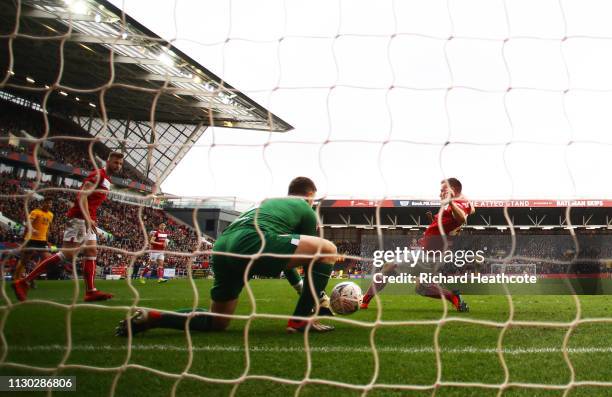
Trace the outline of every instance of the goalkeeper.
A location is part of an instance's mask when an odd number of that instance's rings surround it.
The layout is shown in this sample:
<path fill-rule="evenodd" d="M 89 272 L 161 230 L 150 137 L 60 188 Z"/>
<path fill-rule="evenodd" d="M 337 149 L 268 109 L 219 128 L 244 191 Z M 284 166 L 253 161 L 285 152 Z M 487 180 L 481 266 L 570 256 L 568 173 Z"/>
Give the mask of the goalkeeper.
<path fill-rule="evenodd" d="M 240 293 L 244 287 L 245 273 L 249 268 L 248 280 L 254 276 L 278 277 L 283 270 L 291 284 L 301 292 L 292 319 L 288 320 L 287 333 L 303 332 L 309 324 L 311 332 L 328 332 L 335 328 L 304 318 L 312 316 L 316 298 L 321 300 L 320 314 L 330 314 L 325 289 L 338 256 L 336 246 L 331 242 L 317 236 L 317 216 L 311 207 L 316 193 L 316 187 L 313 181 L 305 177 L 298 177 L 291 181 L 288 191 L 289 197 L 265 200 L 261 205 L 242 214 L 222 233 L 213 246 L 212 266 L 214 273 L 214 282 L 211 291 L 211 312 L 223 316 L 216 316 L 199 309 L 197 314 L 189 323 L 190 329 L 200 331 L 217 331 L 226 329 L 231 321 L 228 315 L 232 315 L 235 311 Z M 128 321 L 123 319 L 116 331 L 117 335 L 126 336 L 130 325 L 134 334 L 152 328 L 172 328 L 184 330 L 187 316 L 179 314 L 139 310 Z M 305 276 L 303 289 L 295 268 L 305 266 Z M 249 257 L 234 257 L 226 254 L 236 254 Z M 186 313 L 193 310 L 186 309 L 179 312 Z M 317 296 L 311 293 L 312 286 Z M 280 254 L 286 257 L 271 256 Z"/>

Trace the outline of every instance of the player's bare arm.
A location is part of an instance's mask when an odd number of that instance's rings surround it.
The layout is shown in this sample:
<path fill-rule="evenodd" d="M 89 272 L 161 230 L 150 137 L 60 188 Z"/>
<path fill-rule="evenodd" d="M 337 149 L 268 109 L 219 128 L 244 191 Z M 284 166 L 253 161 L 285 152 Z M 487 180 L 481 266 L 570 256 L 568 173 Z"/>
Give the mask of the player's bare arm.
<path fill-rule="evenodd" d="M 427 211 L 425 214 L 425 215 L 427 219 L 429 224 L 431 224 L 432 223 L 434 219 L 433 217 L 433 213 L 431 211 Z"/>
<path fill-rule="evenodd" d="M 88 226 L 93 232 L 97 234 L 97 223 L 91 219 L 88 202 L 88 196 L 95 191 L 96 185 L 88 181 L 84 182 L 80 192 L 79 200 L 79 204 L 81 208 L 82 213 Z"/>
<path fill-rule="evenodd" d="M 32 225 L 37 221 L 37 217 L 33 210 L 30 214 L 29 219 L 29 225 L 31 232 L 37 233 L 39 231 Z"/>
<path fill-rule="evenodd" d="M 454 200 L 451 200 L 450 204 L 449 204 L 452 210 L 452 212 L 453 218 L 462 224 L 465 224 L 467 220 L 467 216 L 463 210 L 464 209 L 460 208 Z"/>
<path fill-rule="evenodd" d="M 443 203 L 448 202 L 451 209 L 453 218 L 461 224 L 466 224 L 467 216 L 463 210 L 463 209 L 458 206 L 455 200 L 461 197 L 461 190 L 458 191 L 451 185 L 450 180 L 443 180 L 441 184 L 440 197 Z"/>

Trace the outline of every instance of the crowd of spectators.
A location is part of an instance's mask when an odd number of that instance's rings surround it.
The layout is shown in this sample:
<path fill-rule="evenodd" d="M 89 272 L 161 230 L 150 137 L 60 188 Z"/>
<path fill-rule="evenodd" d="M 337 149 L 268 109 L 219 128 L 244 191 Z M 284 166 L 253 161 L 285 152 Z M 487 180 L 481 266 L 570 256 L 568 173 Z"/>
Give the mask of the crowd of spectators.
<path fill-rule="evenodd" d="M 464 230 L 460 236 L 449 240 L 449 250 L 484 250 L 484 262 L 458 267 L 453 264 L 439 268 L 440 271 L 450 274 L 474 271 L 491 274 L 494 264 L 518 265 L 527 264 L 536 269 L 537 274 L 544 274 L 578 272 L 612 272 L 612 234 L 585 229 L 576 231 L 577 244 L 567 231 L 563 234 L 544 234 L 517 230 L 514 251 L 512 251 L 512 241 L 510 235 L 491 230 L 487 233 L 474 233 L 470 230 Z M 398 248 L 420 249 L 418 244 L 419 232 L 408 232 L 404 235 L 383 236 L 382 245 L 377 235 L 365 235 L 358 241 L 335 241 L 339 252 L 361 258 L 357 260 L 349 260 L 337 265 L 337 270 L 343 270 L 349 274 L 372 273 L 372 260 L 375 250 L 394 250 Z"/>
<path fill-rule="evenodd" d="M 163 210 L 120 201 L 108 200 L 100 207 L 98 214 L 98 226 L 113 237 L 99 242 L 98 262 L 103 266 L 127 266 L 134 260 L 146 260 L 147 254 L 138 252 L 150 249 L 147 235 L 158 227 L 160 223 L 165 223 L 169 236 L 168 251 L 191 254 L 196 251 L 203 251 L 208 247 L 203 247 L 195 231 L 191 228 L 170 218 Z M 0 188 L 5 195 L 0 201 L 0 213 L 12 220 L 25 224 L 25 205 L 27 200 L 29 212 L 41 203 L 28 194 L 18 181 L 0 177 Z M 54 214 L 54 220 L 49 231 L 49 242 L 54 245 L 60 245 L 64 226 L 67 220 L 65 214 L 74 201 L 77 193 L 57 188 L 58 186 L 42 185 L 36 193 L 53 200 L 51 210 Z M 190 260 L 197 262 L 206 260 L 207 255 L 191 256 L 174 255 L 170 252 L 166 257 L 167 267 L 184 268 Z M 23 238 L 23 227 L 14 226 L 10 229 L 0 228 L 0 242 L 20 242 Z"/>
<path fill-rule="evenodd" d="M 53 148 L 48 150 L 53 158 L 62 163 L 70 166 L 90 170 L 95 169 L 94 165 L 89 155 L 89 142 L 76 140 L 52 140 Z M 95 164 L 100 168 L 101 164 Z M 86 153 L 86 157 L 82 155 Z"/>
<path fill-rule="evenodd" d="M 5 227 L 0 227 L 0 242 L 11 243 L 19 243 L 22 239 L 22 232 L 19 227 L 15 227 L 14 224 L 10 224 Z"/>
<path fill-rule="evenodd" d="M 91 136 L 77 126 L 65 120 L 60 120 L 50 117 L 50 128 L 48 136 L 48 140 L 39 144 L 37 154 L 39 159 L 55 160 L 60 163 L 74 167 L 89 170 L 104 166 L 94 156 L 93 162 L 89 151 L 90 146 L 94 145 L 93 153 L 101 154 L 105 151 L 104 147 Z M 39 138 L 45 134 L 45 127 L 41 115 L 35 112 L 29 116 L 20 109 L 20 113 L 8 112 L 4 115 L 0 115 L 0 148 L 5 148 L 15 152 L 33 155 L 37 143 L 24 138 L 28 136 Z M 115 176 L 140 181 L 141 177 L 133 169 L 126 167 Z M 58 136 L 71 137 L 59 139 Z M 10 135 L 16 139 L 9 140 Z M 94 167 L 94 161 L 98 162 Z"/>

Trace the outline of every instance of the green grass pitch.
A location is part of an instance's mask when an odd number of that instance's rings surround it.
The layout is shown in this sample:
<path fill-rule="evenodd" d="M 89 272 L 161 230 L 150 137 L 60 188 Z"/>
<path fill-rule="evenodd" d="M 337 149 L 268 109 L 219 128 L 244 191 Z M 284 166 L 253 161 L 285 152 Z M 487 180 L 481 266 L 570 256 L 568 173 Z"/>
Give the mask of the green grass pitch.
<path fill-rule="evenodd" d="M 117 378 L 114 396 L 169 396 L 174 386 L 178 396 L 256 395 L 277 396 L 293 395 L 299 386 L 271 381 L 257 376 L 271 376 L 299 382 L 307 375 L 308 364 L 303 335 L 285 334 L 286 320 L 255 318 L 249 324 L 249 358 L 248 373 L 243 333 L 247 320 L 235 321 L 225 333 L 192 333 L 193 359 L 189 364 L 186 333 L 173 330 L 153 330 L 134 337 L 128 361 L 127 339 L 113 336 L 115 326 L 127 313 L 121 307 L 111 310 L 79 306 L 70 311 L 63 307 L 37 303 L 27 303 L 2 309 L 5 316 L 4 333 L 8 347 L 5 362 L 42 367 L 56 367 L 65 359 L 64 366 L 57 374 L 77 376 L 77 392 L 52 393 L 56 395 L 110 396 L 113 381 Z M 437 370 L 434 343 L 435 325 L 383 325 L 377 327 L 374 338 L 380 361 L 376 385 L 410 384 L 426 387 L 435 383 Z M 448 320 L 439 331 L 443 382 L 476 382 L 496 385 L 504 381 L 504 372 L 495 350 L 501 328 Z M 372 382 L 375 369 L 374 356 L 370 347 L 371 328 L 329 320 L 335 323 L 337 331 L 327 334 L 310 334 L 311 360 L 309 379 L 365 385 Z M 513 326 L 505 332 L 503 345 L 511 382 L 563 385 L 570 381 L 571 372 L 560 351 L 567 328 Z M 612 382 L 612 322 L 582 323 L 574 329 L 569 342 L 570 358 L 575 371 L 575 381 Z M 575 318 L 577 309 L 572 296 L 545 296 L 521 295 L 513 297 L 514 320 L 568 322 Z M 411 295 L 382 294 L 382 321 L 436 320 L 442 316 L 442 302 Z M 188 280 L 174 280 L 162 285 L 150 281 L 145 285 L 134 284 L 140 296 L 140 306 L 168 309 L 191 307 L 195 295 Z M 255 295 L 257 312 L 287 315 L 292 311 L 297 295 L 284 280 L 253 280 L 250 284 Z M 471 307 L 471 313 L 448 312 L 452 318 L 466 318 L 503 322 L 509 318 L 509 306 L 505 296 L 477 295 L 466 297 Z M 64 304 L 71 304 L 74 285 L 72 281 L 39 282 L 38 289 L 31 291 L 30 299 L 44 299 Z M 612 318 L 612 301 L 609 296 L 581 296 L 581 318 Z M 100 289 L 117 295 L 104 306 L 130 306 L 136 297 L 124 281 L 98 281 Z M 300 396 L 359 396 L 363 391 L 321 384 L 315 381 L 300 388 Z M 470 387 L 440 386 L 435 392 L 435 396 L 496 396 L 499 390 Z M 562 396 L 564 391 L 511 387 L 503 391 L 503 396 Z M 588 385 L 572 388 L 570 396 L 612 396 L 612 388 Z M 409 391 L 377 387 L 367 393 L 372 396 L 392 395 L 431 396 L 434 390 Z M 227 380 L 223 382 L 206 382 L 186 377 L 180 380 L 155 374 L 140 366 L 175 374 L 182 374 L 190 364 L 188 374 Z M 378 312 L 374 301 L 369 309 L 346 318 L 372 324 Z M 0 364 L 0 375 L 45 374 L 17 366 Z M 208 307 L 210 280 L 196 280 L 201 306 Z M 237 314 L 249 314 L 252 310 L 247 294 L 243 292 Z M 67 356 L 66 321 L 71 322 L 71 350 Z M 237 384 L 231 381 L 244 374 L 256 377 Z M 12 292 L 7 286 L 4 293 L 13 300 Z M 94 373 L 88 366 L 106 369 Z M 36 394 L 24 392 L 19 396 Z"/>

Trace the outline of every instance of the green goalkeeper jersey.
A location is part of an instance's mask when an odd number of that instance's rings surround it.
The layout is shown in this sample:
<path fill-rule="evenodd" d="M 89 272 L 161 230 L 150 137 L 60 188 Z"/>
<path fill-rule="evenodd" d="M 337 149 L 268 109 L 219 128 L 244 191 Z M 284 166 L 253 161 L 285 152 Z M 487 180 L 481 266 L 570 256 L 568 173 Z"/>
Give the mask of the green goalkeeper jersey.
<path fill-rule="evenodd" d="M 314 211 L 304 199 L 288 197 L 264 200 L 258 208 L 252 209 L 244 213 L 231 224 L 222 234 L 231 233 L 237 230 L 248 229 L 255 229 L 256 223 L 261 231 L 280 235 L 289 234 L 303 234 L 312 236 L 317 235 L 317 217 Z"/>
<path fill-rule="evenodd" d="M 212 301 L 226 301 L 237 298 L 244 285 L 243 278 L 247 265 L 251 262 L 249 258 L 241 258 L 223 255 L 229 253 L 247 255 L 259 254 L 251 264 L 248 277 L 255 275 L 267 277 L 278 277 L 281 271 L 288 271 L 287 263 L 299 244 L 300 235 L 317 235 L 317 216 L 305 199 L 288 197 L 284 198 L 266 200 L 258 207 L 244 213 L 231 224 L 219 237 L 213 247 L 212 263 L 215 279 L 211 293 Z M 260 229 L 261 235 L 257 232 L 255 224 Z"/>

